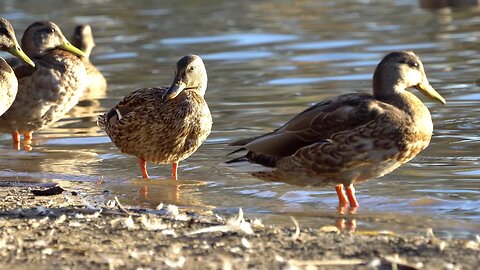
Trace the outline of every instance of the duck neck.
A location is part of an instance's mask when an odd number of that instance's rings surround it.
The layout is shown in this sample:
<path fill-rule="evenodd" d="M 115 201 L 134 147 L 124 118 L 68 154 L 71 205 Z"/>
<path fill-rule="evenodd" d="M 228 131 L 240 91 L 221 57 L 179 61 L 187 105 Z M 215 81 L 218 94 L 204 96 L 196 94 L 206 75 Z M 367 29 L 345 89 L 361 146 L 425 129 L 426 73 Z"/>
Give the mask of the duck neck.
<path fill-rule="evenodd" d="M 204 97 L 206 92 L 207 86 L 207 81 L 205 78 L 205 80 L 201 82 L 202 83 L 198 86 L 197 90 L 198 88 L 197 92 L 203 97 Z"/>
<path fill-rule="evenodd" d="M 398 95 L 405 90 L 406 87 L 402 81 L 395 76 L 390 76 L 390 74 L 383 72 L 379 65 L 374 73 L 373 80 L 373 93 L 375 97 L 380 100 L 387 99 Z"/>
<path fill-rule="evenodd" d="M 383 77 L 382 80 L 376 80 L 374 75 L 373 85 L 373 89 L 374 97 L 378 100 L 387 103 L 396 107 L 404 111 L 408 114 L 414 118 L 416 118 L 417 113 L 421 110 L 423 115 L 424 109 L 428 111 L 422 101 L 413 94 L 406 90 L 407 86 L 399 80 L 390 79 L 390 81 L 388 77 Z"/>
<path fill-rule="evenodd" d="M 82 47 L 78 49 L 81 49 L 84 53 L 86 58 L 89 58 L 92 50 L 93 48 L 93 46 L 89 46 L 85 45 L 86 46 L 82 46 Z"/>

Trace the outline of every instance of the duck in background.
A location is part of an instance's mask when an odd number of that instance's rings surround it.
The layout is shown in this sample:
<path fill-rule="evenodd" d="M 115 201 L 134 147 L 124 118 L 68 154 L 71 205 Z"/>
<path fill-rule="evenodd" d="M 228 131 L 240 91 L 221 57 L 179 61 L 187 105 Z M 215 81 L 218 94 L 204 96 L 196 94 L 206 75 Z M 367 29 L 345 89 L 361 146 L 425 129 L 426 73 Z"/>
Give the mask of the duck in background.
<path fill-rule="evenodd" d="M 101 96 L 105 95 L 107 87 L 107 82 L 105 78 L 101 72 L 93 65 L 89 58 L 92 50 L 95 46 L 94 38 L 92 32 L 91 26 L 87 24 L 83 24 L 75 26 L 74 32 L 71 39 L 72 44 L 84 52 L 85 56 L 82 56 L 81 58 L 85 66 L 89 80 L 88 85 L 84 93 L 84 97 L 97 96 L 101 95 Z"/>
<path fill-rule="evenodd" d="M 233 153 L 243 150 L 247 151 L 245 155 L 227 162 L 229 166 L 250 172 L 256 177 L 269 181 L 279 181 L 297 185 L 323 186 L 333 184 L 336 190 L 341 210 L 348 205 L 355 210 L 359 205 L 355 195 L 354 185 L 389 173 L 410 160 L 429 145 L 432 136 L 433 126 L 430 112 L 420 99 L 405 89 L 414 87 L 433 100 L 446 104 L 445 99 L 433 89 L 428 80 L 422 63 L 417 55 L 409 51 L 388 53 L 378 65 L 373 76 L 373 94 L 348 94 L 327 99 L 303 111 L 277 130 L 263 135 L 238 141 L 230 145 L 243 147 Z"/>
<path fill-rule="evenodd" d="M 172 164 L 172 178 L 177 180 L 177 168 L 179 161 L 184 160 L 196 151 L 199 146 L 205 141 L 211 130 L 212 124 L 212 119 L 209 108 L 204 98 L 207 87 L 207 73 L 202 59 L 195 55 L 188 55 L 178 60 L 174 80 L 170 87 L 162 88 L 144 88 L 136 90 L 124 97 L 121 101 L 105 114 L 98 117 L 98 125 L 104 129 L 113 142 L 122 152 L 138 157 L 143 179 L 149 177 L 146 167 L 146 161 L 161 164 Z"/>
<path fill-rule="evenodd" d="M 0 115 L 2 115 L 12 104 L 17 94 L 18 88 L 18 82 L 13 70 L 9 64 L 4 59 L 0 57 Z M 22 60 L 33 67 L 35 66 L 34 62 L 23 52 L 17 41 L 14 30 L 9 21 L 4 18 L 0 18 L 0 50 L 8 52 Z"/>
<path fill-rule="evenodd" d="M 14 60 L 10 61 L 12 67 L 18 80 L 18 91 L 17 96 L 11 107 L 0 117 L 0 132 L 11 132 L 14 148 L 19 149 L 20 145 L 20 134 L 24 134 L 24 142 L 26 149 L 30 150 L 29 145 L 31 141 L 33 132 L 47 126 L 51 125 L 60 119 L 76 104 L 86 88 L 88 79 L 85 67 L 79 56 L 86 56 L 83 52 L 74 46 L 65 38 L 60 29 L 55 23 L 48 21 L 41 21 L 31 24 L 25 31 L 21 42 L 24 52 L 35 62 L 35 67 Z"/>

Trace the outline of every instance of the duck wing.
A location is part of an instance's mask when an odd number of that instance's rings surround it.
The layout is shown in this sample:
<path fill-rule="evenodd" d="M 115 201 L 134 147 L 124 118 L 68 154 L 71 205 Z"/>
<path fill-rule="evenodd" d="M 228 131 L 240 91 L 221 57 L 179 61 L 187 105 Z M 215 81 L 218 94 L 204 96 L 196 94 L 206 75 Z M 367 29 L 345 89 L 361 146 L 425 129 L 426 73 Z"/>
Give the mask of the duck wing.
<path fill-rule="evenodd" d="M 148 105 L 152 103 L 152 101 L 157 100 L 163 100 L 163 95 L 167 88 L 141 88 L 143 89 L 138 89 L 125 96 L 119 103 L 109 110 L 106 114 L 99 116 L 98 123 L 103 128 L 108 125 L 108 126 L 112 126 L 116 124 L 125 117 L 131 114 L 135 113 L 135 110 L 140 109 L 148 109 Z"/>
<path fill-rule="evenodd" d="M 240 146 L 249 151 L 251 157 L 254 153 L 257 158 L 263 158 L 259 155 L 266 155 L 270 157 L 279 158 L 289 156 L 295 153 L 300 148 L 316 143 L 326 142 L 335 134 L 339 132 L 351 130 L 375 120 L 381 114 L 385 111 L 384 103 L 377 101 L 371 94 L 348 94 L 325 100 L 310 107 L 296 116 L 281 127 L 274 131 L 263 135 L 238 141 L 231 144 Z"/>

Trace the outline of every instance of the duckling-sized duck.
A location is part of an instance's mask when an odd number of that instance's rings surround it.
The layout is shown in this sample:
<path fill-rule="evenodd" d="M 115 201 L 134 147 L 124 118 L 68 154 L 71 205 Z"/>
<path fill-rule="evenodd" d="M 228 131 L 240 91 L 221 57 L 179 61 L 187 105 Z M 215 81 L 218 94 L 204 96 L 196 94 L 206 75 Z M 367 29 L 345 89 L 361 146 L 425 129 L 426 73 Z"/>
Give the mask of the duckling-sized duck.
<path fill-rule="evenodd" d="M 83 52 L 74 46 L 66 39 L 57 25 L 49 21 L 40 21 L 32 24 L 27 28 L 22 38 L 22 47 L 27 55 L 35 62 L 35 68 L 14 60 L 9 61 L 12 66 L 18 79 L 18 91 L 17 96 L 11 107 L 0 117 L 0 132 L 11 132 L 15 148 L 19 149 L 20 133 L 24 133 L 24 142 L 29 143 L 32 137 L 32 132 L 55 123 L 77 103 L 86 87 L 88 79 L 84 64 L 78 56 L 84 56 Z"/>
<path fill-rule="evenodd" d="M 89 82 L 84 94 L 86 96 L 90 93 L 98 92 L 103 93 L 107 90 L 107 82 L 105 78 L 99 70 L 93 65 L 89 59 L 92 50 L 95 46 L 94 38 L 92 32 L 91 26 L 87 24 L 79 25 L 75 27 L 73 35 L 71 40 L 73 45 L 83 51 L 86 56 L 81 58 L 86 68 L 89 80 Z"/>
<path fill-rule="evenodd" d="M 177 170 L 178 162 L 185 159 L 195 152 L 200 145 L 205 141 L 211 130 L 212 120 L 209 109 L 204 97 L 207 86 L 207 73 L 202 59 L 196 55 L 187 55 L 180 59 L 177 64 L 174 80 L 169 88 L 144 88 L 136 90 L 123 98 L 118 104 L 105 114 L 98 117 L 98 125 L 104 129 L 113 142 L 122 152 L 138 157 L 143 178 L 149 178 L 146 167 L 146 161 L 159 164 L 172 164 L 172 178 L 177 180 Z"/>
<path fill-rule="evenodd" d="M 3 58 L 0 58 L 0 115 L 2 115 L 12 104 L 16 96 L 18 88 L 18 82 L 13 70 Z M 16 39 L 14 30 L 9 21 L 3 18 L 0 18 L 0 50 L 8 52 L 24 61 L 33 67 L 35 66 L 32 60 L 23 52 Z"/>
<path fill-rule="evenodd" d="M 230 166 L 254 165 L 251 171 L 254 176 L 270 181 L 280 181 L 298 185 L 323 186 L 329 184 L 335 185 L 340 207 L 345 207 L 349 204 L 354 209 L 359 206 L 355 194 L 354 184 L 385 175 L 407 162 L 428 146 L 432 136 L 433 126 L 430 112 L 420 99 L 405 89 L 413 87 L 417 89 L 428 97 L 445 105 L 445 99 L 432 88 L 425 73 L 423 65 L 418 56 L 409 51 L 388 53 L 378 65 L 373 76 L 373 94 L 348 94 L 327 99 L 303 111 L 277 130 L 264 135 L 231 143 L 243 147 L 235 152 L 242 150 L 248 150 L 245 156 L 228 161 Z"/>

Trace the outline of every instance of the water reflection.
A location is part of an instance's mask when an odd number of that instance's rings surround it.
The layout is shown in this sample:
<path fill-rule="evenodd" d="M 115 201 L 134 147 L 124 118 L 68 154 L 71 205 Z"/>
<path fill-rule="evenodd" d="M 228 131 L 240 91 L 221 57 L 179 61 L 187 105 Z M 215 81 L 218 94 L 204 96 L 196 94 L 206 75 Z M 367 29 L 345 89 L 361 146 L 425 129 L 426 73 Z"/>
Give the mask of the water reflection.
<path fill-rule="evenodd" d="M 332 96 L 359 91 L 370 92 L 372 71 L 384 53 L 399 49 L 413 49 L 422 58 L 431 83 L 447 100 L 448 106 L 440 107 L 426 101 L 434 120 L 435 132 L 431 145 L 415 159 L 388 176 L 358 186 L 357 191 L 363 206 L 355 216 L 357 230 L 380 229 L 411 231 L 432 227 L 446 234 L 479 233 L 480 207 L 479 172 L 480 154 L 478 94 L 480 87 L 473 84 L 478 79 L 480 10 L 476 9 L 422 9 L 417 1 L 359 1 L 309 0 L 276 2 L 252 1 L 156 1 L 142 0 L 131 2 L 78 0 L 73 8 L 71 1 L 6 1 L 0 10 L 20 34 L 35 19 L 53 19 L 66 32 L 78 23 L 89 23 L 94 30 L 96 45 L 91 58 L 110 82 L 106 94 L 93 97 L 90 106 L 80 107 L 53 127 L 40 131 L 32 143 L 33 151 L 13 151 L 8 133 L 0 135 L 0 178 L 11 181 L 65 181 L 75 187 L 85 182 L 93 183 L 103 176 L 104 182 L 96 192 L 108 190 L 126 204 L 155 207 L 161 202 L 234 213 L 242 206 L 247 215 L 263 217 L 265 223 L 291 224 L 290 214 L 298 220 L 301 227 L 331 225 L 344 218 L 346 227 L 350 217 L 337 214 L 335 192 L 326 189 L 300 188 L 283 184 L 263 182 L 248 175 L 229 171 L 222 166 L 228 151 L 227 142 L 273 130 L 312 103 Z M 170 82 L 175 61 L 187 53 L 196 53 L 204 57 L 210 80 L 206 96 L 214 119 L 213 130 L 207 141 L 194 155 L 180 164 L 179 175 L 183 178 L 176 184 L 169 179 L 169 166 L 151 166 L 157 177 L 145 183 L 138 177 L 138 171 L 135 158 L 121 154 L 95 124 L 96 115 L 113 106 L 126 94 L 140 87 L 159 86 L 157 82 Z"/>

